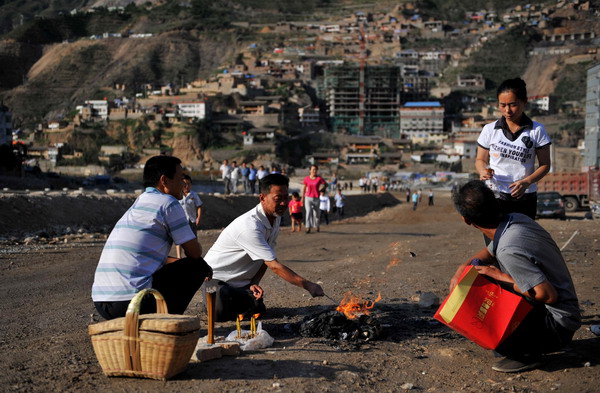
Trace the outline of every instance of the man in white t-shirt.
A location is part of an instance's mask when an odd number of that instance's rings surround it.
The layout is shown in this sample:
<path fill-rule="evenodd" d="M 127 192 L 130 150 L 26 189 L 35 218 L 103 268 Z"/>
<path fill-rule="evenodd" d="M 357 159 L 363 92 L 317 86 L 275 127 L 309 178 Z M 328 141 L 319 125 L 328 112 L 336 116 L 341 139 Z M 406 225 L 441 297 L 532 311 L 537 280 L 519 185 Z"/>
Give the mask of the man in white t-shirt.
<path fill-rule="evenodd" d="M 215 321 L 235 320 L 239 314 L 251 315 L 265 312 L 263 300 L 264 291 L 259 284 L 268 268 L 288 282 L 307 290 L 313 297 L 325 295 L 321 286 L 305 279 L 278 261 L 274 250 L 282 216 L 287 210 L 289 197 L 288 193 L 289 179 L 282 174 L 272 174 L 264 177 L 260 183 L 260 203 L 248 212 L 240 216 L 225 228 L 204 258 L 213 270 L 213 279 L 218 281 L 215 305 Z"/>
<path fill-rule="evenodd" d="M 197 232 L 200 224 L 203 202 L 197 193 L 192 190 L 192 180 L 190 176 L 184 173 L 184 184 L 182 198 L 179 202 L 183 209 L 193 234 L 197 236 Z M 176 250 L 177 258 L 181 258 L 181 246 L 176 246 Z"/>
<path fill-rule="evenodd" d="M 237 162 L 236 161 L 232 161 L 231 168 L 231 189 L 233 194 L 236 194 L 237 192 L 238 187 L 238 183 L 241 177 L 241 174 L 240 167 L 237 166 Z"/>
<path fill-rule="evenodd" d="M 227 159 L 225 159 L 222 164 L 220 168 L 222 175 L 222 179 L 224 183 L 224 194 L 229 194 L 231 191 L 231 175 L 232 169 Z"/>
<path fill-rule="evenodd" d="M 259 181 L 263 179 L 263 178 L 269 174 L 269 173 L 265 168 L 263 165 L 261 165 L 258 170 L 257 173 L 257 178 Z"/>

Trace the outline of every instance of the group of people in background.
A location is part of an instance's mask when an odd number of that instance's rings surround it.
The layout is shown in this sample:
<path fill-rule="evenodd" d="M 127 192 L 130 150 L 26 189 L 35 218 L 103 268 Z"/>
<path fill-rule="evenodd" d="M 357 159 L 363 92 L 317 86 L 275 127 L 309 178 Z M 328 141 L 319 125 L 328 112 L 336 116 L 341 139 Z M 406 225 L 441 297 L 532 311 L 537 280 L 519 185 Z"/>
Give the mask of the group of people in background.
<path fill-rule="evenodd" d="M 329 215 L 333 210 L 338 220 L 343 218 L 344 214 L 345 198 L 343 191 L 348 189 L 352 190 L 352 182 L 339 183 L 335 173 L 330 183 L 326 182 L 324 178 L 318 174 L 318 165 L 312 165 L 309 170 L 309 175 L 303 179 L 301 195 L 297 191 L 291 194 L 288 208 L 291 219 L 291 232 L 301 231 L 304 224 L 306 234 L 314 230 L 320 232 L 321 219 L 328 225 L 329 223 Z M 235 194 L 241 191 L 245 194 L 254 194 L 256 190 L 256 183 L 269 174 L 285 174 L 285 171 L 273 166 L 269 171 L 262 164 L 257 169 L 253 163 L 238 165 L 236 161 L 230 161 L 225 159 L 220 167 L 224 188 L 224 194 Z M 329 187 L 334 191 L 332 204 L 328 194 Z M 200 207 L 199 202 L 197 217 L 200 217 Z M 190 221 L 196 221 L 195 216 Z M 190 197 L 183 198 L 188 201 Z"/>
<path fill-rule="evenodd" d="M 224 194 L 233 194 L 242 193 L 252 195 L 258 192 L 257 184 L 262 179 L 269 174 L 282 174 L 286 175 L 285 169 L 274 166 L 269 169 L 262 165 L 257 168 L 251 163 L 242 162 L 239 166 L 236 160 L 230 162 L 226 158 L 220 167 L 221 177 L 224 184 Z"/>
<path fill-rule="evenodd" d="M 406 194 L 406 204 L 412 202 L 412 211 L 416 210 L 418 206 L 422 201 L 423 197 L 423 190 L 421 189 L 415 190 L 411 192 L 411 188 L 407 188 L 405 192 Z M 432 189 L 428 189 L 428 206 L 434 206 L 434 193 Z"/>
<path fill-rule="evenodd" d="M 378 192 L 380 182 L 378 177 L 376 176 L 372 178 L 370 178 L 366 176 L 362 176 L 359 180 L 359 189 L 360 187 L 362 193 L 374 193 Z"/>
<path fill-rule="evenodd" d="M 361 189 L 361 193 L 372 193 L 394 191 L 401 191 L 407 189 L 406 185 L 403 181 L 395 180 L 387 180 L 385 177 L 381 179 L 377 176 L 371 177 L 364 175 L 359 179 L 359 188 Z"/>

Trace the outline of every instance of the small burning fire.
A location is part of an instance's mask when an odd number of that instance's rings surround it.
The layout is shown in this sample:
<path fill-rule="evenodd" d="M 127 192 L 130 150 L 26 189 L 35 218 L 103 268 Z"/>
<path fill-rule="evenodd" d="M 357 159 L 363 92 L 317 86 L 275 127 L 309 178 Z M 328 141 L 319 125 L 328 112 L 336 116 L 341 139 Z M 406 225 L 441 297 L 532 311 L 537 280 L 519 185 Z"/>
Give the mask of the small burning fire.
<path fill-rule="evenodd" d="M 369 315 L 371 310 L 377 302 L 382 299 L 380 293 L 375 301 L 371 301 L 362 299 L 358 297 L 351 292 L 347 292 L 342 300 L 336 310 L 343 313 L 348 319 L 354 319 L 361 315 Z"/>

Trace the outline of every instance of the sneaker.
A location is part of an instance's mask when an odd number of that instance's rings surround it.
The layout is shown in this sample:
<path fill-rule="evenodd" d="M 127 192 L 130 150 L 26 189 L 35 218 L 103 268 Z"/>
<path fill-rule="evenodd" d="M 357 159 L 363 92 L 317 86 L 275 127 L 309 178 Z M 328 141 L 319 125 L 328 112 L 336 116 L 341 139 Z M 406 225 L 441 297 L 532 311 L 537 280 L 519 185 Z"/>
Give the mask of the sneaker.
<path fill-rule="evenodd" d="M 531 357 L 524 356 L 526 357 L 515 358 L 511 358 L 507 357 L 497 362 L 492 368 L 495 371 L 507 373 L 514 373 L 526 371 L 531 370 L 537 368 L 542 364 L 538 357 Z"/>

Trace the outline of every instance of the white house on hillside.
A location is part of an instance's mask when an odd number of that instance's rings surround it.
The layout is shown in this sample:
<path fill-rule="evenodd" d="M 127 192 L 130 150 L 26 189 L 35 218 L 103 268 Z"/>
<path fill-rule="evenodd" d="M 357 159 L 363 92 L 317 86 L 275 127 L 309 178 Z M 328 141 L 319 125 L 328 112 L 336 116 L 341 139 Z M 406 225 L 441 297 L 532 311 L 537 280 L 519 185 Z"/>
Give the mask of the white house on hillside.
<path fill-rule="evenodd" d="M 186 118 L 195 118 L 201 120 L 206 118 L 207 114 L 207 107 L 206 102 L 202 101 L 193 101 L 191 102 L 181 102 L 177 103 L 177 107 L 180 115 Z"/>
<path fill-rule="evenodd" d="M 91 107 L 93 112 L 93 115 L 102 119 L 103 120 L 107 120 L 108 118 L 108 101 L 106 100 L 86 100 L 84 105 Z"/>
<path fill-rule="evenodd" d="M 546 95 L 547 96 L 536 96 L 528 97 L 528 103 L 530 107 L 539 109 L 540 110 L 547 112 L 551 110 L 551 97 Z"/>
<path fill-rule="evenodd" d="M 477 142 L 473 140 L 455 140 L 444 143 L 443 151 L 449 154 L 456 154 L 460 155 L 464 159 L 473 159 L 476 157 L 477 149 Z"/>

